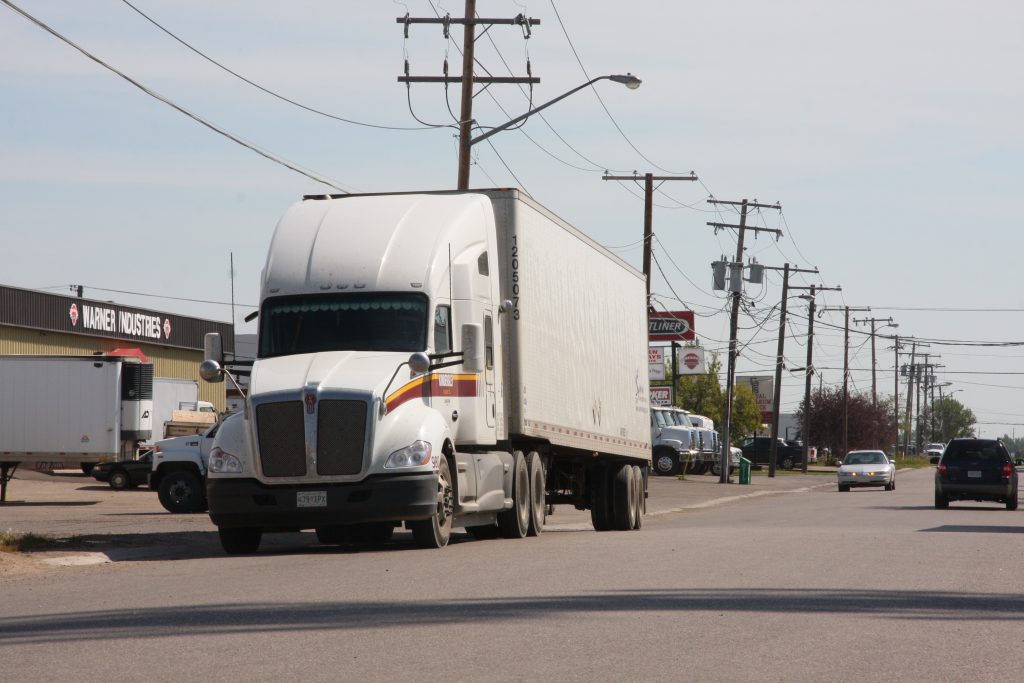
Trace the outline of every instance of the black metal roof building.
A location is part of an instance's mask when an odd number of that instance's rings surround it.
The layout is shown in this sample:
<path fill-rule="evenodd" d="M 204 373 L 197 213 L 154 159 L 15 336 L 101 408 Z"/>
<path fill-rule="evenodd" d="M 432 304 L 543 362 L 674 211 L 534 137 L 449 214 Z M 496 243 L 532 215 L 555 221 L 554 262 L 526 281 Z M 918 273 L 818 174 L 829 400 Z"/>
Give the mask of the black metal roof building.
<path fill-rule="evenodd" d="M 224 384 L 207 384 L 198 377 L 198 365 L 203 359 L 203 337 L 208 332 L 220 332 L 226 353 L 234 352 L 234 334 L 231 324 L 121 305 L 110 302 L 53 294 L 0 285 L 0 355 L 89 355 L 99 352 L 108 353 L 116 349 L 137 348 L 153 363 L 155 376 L 198 380 L 201 400 L 211 401 L 220 409 L 225 408 Z"/>

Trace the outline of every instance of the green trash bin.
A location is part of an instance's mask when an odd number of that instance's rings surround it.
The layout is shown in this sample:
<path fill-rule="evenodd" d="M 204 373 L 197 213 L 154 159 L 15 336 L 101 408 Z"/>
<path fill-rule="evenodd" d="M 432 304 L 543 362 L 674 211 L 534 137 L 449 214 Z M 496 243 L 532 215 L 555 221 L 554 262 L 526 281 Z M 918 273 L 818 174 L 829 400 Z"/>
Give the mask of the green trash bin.
<path fill-rule="evenodd" d="M 739 484 L 744 485 L 749 485 L 751 480 L 751 468 L 752 462 L 744 457 L 741 457 L 739 463 Z"/>

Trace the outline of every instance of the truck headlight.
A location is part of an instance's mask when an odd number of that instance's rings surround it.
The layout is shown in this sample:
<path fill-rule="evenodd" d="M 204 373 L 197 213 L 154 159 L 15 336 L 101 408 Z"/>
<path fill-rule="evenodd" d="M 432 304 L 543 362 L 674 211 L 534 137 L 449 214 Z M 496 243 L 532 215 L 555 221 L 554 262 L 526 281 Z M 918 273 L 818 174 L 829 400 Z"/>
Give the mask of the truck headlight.
<path fill-rule="evenodd" d="M 431 444 L 425 441 L 417 440 L 410 445 L 394 452 L 390 454 L 385 464 L 385 468 L 400 468 L 420 466 L 429 464 L 431 459 Z"/>
<path fill-rule="evenodd" d="M 214 447 L 209 454 L 208 463 L 208 468 L 210 472 L 221 473 L 242 473 L 242 466 L 239 458 L 231 454 L 224 452 L 220 447 Z"/>

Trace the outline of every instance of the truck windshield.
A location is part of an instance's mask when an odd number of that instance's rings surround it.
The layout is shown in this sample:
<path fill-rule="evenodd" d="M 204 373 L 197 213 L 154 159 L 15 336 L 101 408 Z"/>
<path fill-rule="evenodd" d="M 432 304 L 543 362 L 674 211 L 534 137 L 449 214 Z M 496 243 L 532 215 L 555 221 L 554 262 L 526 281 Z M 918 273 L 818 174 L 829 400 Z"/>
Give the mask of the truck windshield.
<path fill-rule="evenodd" d="M 259 357 L 264 358 L 284 355 L 346 350 L 415 352 L 427 349 L 427 339 L 429 302 L 425 295 L 402 293 L 353 293 L 313 295 L 273 298 L 265 301 L 260 314 Z"/>

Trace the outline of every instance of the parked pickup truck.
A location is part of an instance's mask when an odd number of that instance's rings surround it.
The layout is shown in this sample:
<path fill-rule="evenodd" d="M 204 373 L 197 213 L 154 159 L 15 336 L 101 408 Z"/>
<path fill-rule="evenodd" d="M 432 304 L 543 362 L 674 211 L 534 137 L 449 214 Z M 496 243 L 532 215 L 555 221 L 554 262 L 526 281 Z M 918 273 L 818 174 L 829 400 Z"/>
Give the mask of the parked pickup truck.
<path fill-rule="evenodd" d="M 744 457 L 756 465 L 769 465 L 772 438 L 768 437 L 749 437 L 742 442 L 740 447 Z M 778 441 L 776 465 L 784 469 L 791 470 L 802 463 L 802 447 L 789 445 L 779 437 Z"/>

